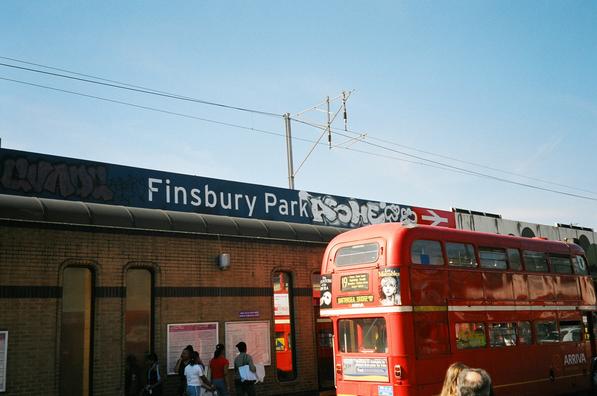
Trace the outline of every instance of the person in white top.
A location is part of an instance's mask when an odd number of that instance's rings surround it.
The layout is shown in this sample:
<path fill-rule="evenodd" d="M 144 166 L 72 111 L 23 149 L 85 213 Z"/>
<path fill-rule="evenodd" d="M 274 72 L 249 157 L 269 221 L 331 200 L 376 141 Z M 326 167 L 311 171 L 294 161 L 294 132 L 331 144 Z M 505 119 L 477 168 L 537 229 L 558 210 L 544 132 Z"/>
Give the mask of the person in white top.
<path fill-rule="evenodd" d="M 203 366 L 200 362 L 199 353 L 196 351 L 193 351 L 191 360 L 184 370 L 187 382 L 187 396 L 200 396 L 204 393 L 201 389 L 205 389 L 213 392 L 214 388 L 210 381 L 206 378 Z"/>

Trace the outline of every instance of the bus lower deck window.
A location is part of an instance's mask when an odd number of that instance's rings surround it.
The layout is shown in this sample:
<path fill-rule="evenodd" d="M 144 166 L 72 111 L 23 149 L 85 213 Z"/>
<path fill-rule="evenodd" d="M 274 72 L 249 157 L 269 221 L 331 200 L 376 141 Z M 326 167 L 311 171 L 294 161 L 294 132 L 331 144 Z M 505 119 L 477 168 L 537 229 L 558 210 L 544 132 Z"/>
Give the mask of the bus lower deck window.
<path fill-rule="evenodd" d="M 485 324 L 481 323 L 458 323 L 455 325 L 456 339 L 456 344 L 458 349 L 465 349 L 482 348 L 486 346 Z"/>
<path fill-rule="evenodd" d="M 528 345 L 532 343 L 532 336 L 531 323 L 527 321 L 521 321 L 517 322 L 517 338 L 518 344 L 521 344 Z"/>
<path fill-rule="evenodd" d="M 547 321 L 535 322 L 535 330 L 537 343 L 547 343 L 558 342 L 560 341 L 560 337 L 556 321 Z"/>
<path fill-rule="evenodd" d="M 507 322 L 509 323 L 493 323 L 489 325 L 490 347 L 502 347 L 515 346 L 517 343 L 517 323 Z"/>
<path fill-rule="evenodd" d="M 386 324 L 384 318 L 362 318 L 360 319 L 342 319 L 338 321 L 339 339 L 338 339 L 340 351 L 344 353 L 387 353 L 387 341 Z"/>
<path fill-rule="evenodd" d="M 582 341 L 583 337 L 583 329 L 582 325 L 580 321 L 576 321 L 560 321 L 560 340 L 563 342 L 578 342 Z"/>

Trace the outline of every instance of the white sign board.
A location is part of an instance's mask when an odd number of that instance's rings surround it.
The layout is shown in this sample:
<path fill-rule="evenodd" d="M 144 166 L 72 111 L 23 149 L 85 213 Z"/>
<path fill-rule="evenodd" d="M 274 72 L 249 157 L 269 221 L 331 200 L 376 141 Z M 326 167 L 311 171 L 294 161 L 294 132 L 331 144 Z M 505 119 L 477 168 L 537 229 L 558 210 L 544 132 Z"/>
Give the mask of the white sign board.
<path fill-rule="evenodd" d="M 195 351 L 199 351 L 200 357 L 204 364 L 208 363 L 213 354 L 215 347 L 218 343 L 218 322 L 211 322 L 207 323 L 167 324 L 167 374 L 178 374 L 175 369 L 176 363 L 180 356 L 184 348 L 188 345 L 192 345 Z"/>
<path fill-rule="evenodd" d="M 287 293 L 283 294 L 274 294 L 274 316 L 290 316 L 289 301 L 289 297 Z"/>
<path fill-rule="evenodd" d="M 240 321 L 236 322 L 225 322 L 226 356 L 230 363 L 230 368 L 234 368 L 234 359 L 239 353 L 235 345 L 241 341 L 245 342 L 247 346 L 247 353 L 252 356 L 255 364 L 261 364 L 265 366 L 271 365 L 271 348 L 270 325 L 270 321 Z"/>
<path fill-rule="evenodd" d="M 7 357 L 8 335 L 8 331 L 0 331 L 0 392 L 6 392 L 6 379 Z"/>

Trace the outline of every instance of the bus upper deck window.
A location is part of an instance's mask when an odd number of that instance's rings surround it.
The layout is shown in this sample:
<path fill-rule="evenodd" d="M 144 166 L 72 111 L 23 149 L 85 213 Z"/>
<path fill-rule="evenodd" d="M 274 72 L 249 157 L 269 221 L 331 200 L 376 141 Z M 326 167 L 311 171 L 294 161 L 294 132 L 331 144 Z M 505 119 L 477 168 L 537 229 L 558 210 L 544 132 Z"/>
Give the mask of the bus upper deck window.
<path fill-rule="evenodd" d="M 561 273 L 568 274 L 572 273 L 570 257 L 565 255 L 559 255 L 551 254 L 549 255 L 552 266 L 553 272 L 557 273 Z"/>
<path fill-rule="evenodd" d="M 416 264 L 435 265 L 443 265 L 444 263 L 442 252 L 441 245 L 438 241 L 426 240 L 417 240 L 413 242 L 411 249 L 411 254 L 412 262 Z"/>
<path fill-rule="evenodd" d="M 545 253 L 532 251 L 524 251 L 523 254 L 525 266 L 526 270 L 532 272 L 549 272 L 548 266 L 547 259 Z"/>
<path fill-rule="evenodd" d="M 380 248 L 379 243 L 375 242 L 373 243 L 359 244 L 340 248 L 336 254 L 335 260 L 335 264 L 339 266 L 346 266 L 370 263 L 373 263 L 377 261 L 379 257 L 379 252 Z"/>
<path fill-rule="evenodd" d="M 476 267 L 477 263 L 476 262 L 475 254 L 473 246 L 469 244 L 457 243 L 446 243 L 446 250 L 449 262 L 449 265 L 453 266 L 468 267 Z"/>
<path fill-rule="evenodd" d="M 519 250 L 518 249 L 508 248 L 507 252 L 509 264 L 509 269 L 518 271 L 522 270 L 522 262 Z"/>
<path fill-rule="evenodd" d="M 588 274 L 587 265 L 586 261 L 583 256 L 576 255 L 573 259 L 573 263 L 574 271 L 577 274 L 582 275 L 586 275 Z"/>
<path fill-rule="evenodd" d="M 507 269 L 507 262 L 506 253 L 504 249 L 496 248 L 488 248 L 481 247 L 479 250 L 480 260 L 480 264 L 482 268 L 498 269 Z"/>

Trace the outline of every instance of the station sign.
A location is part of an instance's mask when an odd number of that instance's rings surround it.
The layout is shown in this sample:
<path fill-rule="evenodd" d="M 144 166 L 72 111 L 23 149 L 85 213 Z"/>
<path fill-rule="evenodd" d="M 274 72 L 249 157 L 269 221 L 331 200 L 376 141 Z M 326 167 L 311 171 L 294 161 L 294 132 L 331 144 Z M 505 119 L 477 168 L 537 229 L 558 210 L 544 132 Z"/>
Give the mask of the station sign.
<path fill-rule="evenodd" d="M 354 228 L 372 224 L 395 222 L 406 224 L 425 224 L 455 228 L 455 217 L 452 212 L 411 206 L 407 205 L 331 195 L 300 190 L 295 190 L 160 171 L 8 149 L 0 149 L 0 194 L 27 196 L 44 198 L 177 211 L 327 226 Z"/>

